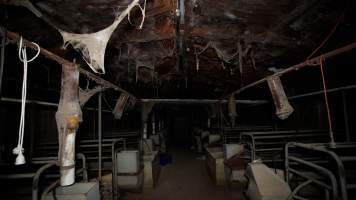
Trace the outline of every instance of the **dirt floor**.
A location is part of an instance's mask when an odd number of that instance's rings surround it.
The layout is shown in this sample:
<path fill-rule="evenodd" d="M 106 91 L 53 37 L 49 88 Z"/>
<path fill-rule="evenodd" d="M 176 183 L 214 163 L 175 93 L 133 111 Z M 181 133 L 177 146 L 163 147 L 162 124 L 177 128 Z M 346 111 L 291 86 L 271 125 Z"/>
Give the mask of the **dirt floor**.
<path fill-rule="evenodd" d="M 138 194 L 128 193 L 121 199 L 126 200 L 197 200 L 201 199 L 208 200 L 243 200 L 241 187 L 237 186 L 233 186 L 232 189 L 225 187 L 216 187 L 208 175 L 205 165 L 204 160 L 197 159 L 195 153 L 191 151 L 182 148 L 178 149 L 177 148 L 169 152 L 173 157 L 173 163 L 162 167 L 160 177 L 156 186 L 154 189 L 145 189 L 142 193 Z"/>

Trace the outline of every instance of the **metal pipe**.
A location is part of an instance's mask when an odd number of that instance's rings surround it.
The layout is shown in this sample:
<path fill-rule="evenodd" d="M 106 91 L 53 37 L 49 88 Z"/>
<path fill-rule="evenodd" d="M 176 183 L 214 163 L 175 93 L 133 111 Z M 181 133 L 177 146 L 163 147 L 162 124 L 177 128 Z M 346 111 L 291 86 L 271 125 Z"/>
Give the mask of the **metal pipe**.
<path fill-rule="evenodd" d="M 289 155 L 289 145 L 290 147 L 293 143 L 290 142 L 285 145 L 284 158 L 285 158 L 284 161 L 284 176 L 285 180 L 287 183 L 288 185 L 289 183 L 289 160 L 287 159 Z"/>
<path fill-rule="evenodd" d="M 53 107 L 58 107 L 58 103 L 54 103 L 41 101 L 33 100 L 26 100 L 26 104 L 33 104 L 46 106 Z M 2 96 L 0 100 L 4 102 L 21 103 L 21 100 L 19 99 L 3 97 Z M 98 109 L 96 108 L 92 108 L 84 107 L 83 110 L 97 111 Z M 112 113 L 112 111 L 108 110 L 103 110 L 102 108 L 102 112 Z"/>
<path fill-rule="evenodd" d="M 325 195 L 325 200 L 329 200 L 330 198 L 330 194 L 328 189 L 324 189 Z"/>
<path fill-rule="evenodd" d="M 16 174 L 12 174 L 0 175 L 0 179 L 18 179 L 29 178 L 33 178 L 35 175 L 35 173 L 18 173 Z"/>
<path fill-rule="evenodd" d="M 29 104 L 35 104 L 47 106 L 52 107 L 57 107 L 58 105 L 58 103 L 53 103 L 41 101 L 33 100 L 26 100 L 26 103 Z M 20 103 L 21 103 L 21 99 L 9 98 L 5 97 L 1 97 L 1 101 L 7 102 Z"/>
<path fill-rule="evenodd" d="M 304 165 L 319 171 L 325 175 L 329 177 L 331 183 L 331 187 L 333 192 L 333 199 L 336 200 L 338 196 L 337 193 L 337 182 L 335 177 L 332 173 L 332 172 L 323 167 L 322 167 L 311 162 L 306 161 L 295 157 L 293 156 L 289 156 L 285 159 L 288 159 L 292 161 L 297 162 Z M 289 169 L 290 171 L 295 172 L 296 170 Z M 315 182 L 315 179 L 311 179 L 307 178 L 310 180 L 314 180 L 312 181 Z M 304 176 L 306 176 L 305 174 Z M 345 200 L 347 200 L 346 198 Z"/>
<path fill-rule="evenodd" d="M 294 199 L 299 200 L 310 200 L 299 196 L 294 196 Z M 330 199 L 326 199 L 324 200 L 328 200 Z"/>
<path fill-rule="evenodd" d="M 260 148 L 257 150 L 256 144 L 256 140 L 273 139 L 282 139 L 284 143 L 286 139 L 296 139 L 317 138 L 323 138 L 321 137 L 325 135 L 323 134 L 318 134 L 322 130 L 301 130 L 297 131 L 279 131 L 257 132 L 241 132 L 240 135 L 240 142 L 243 142 L 247 144 L 251 150 L 251 161 L 255 160 L 256 158 L 256 152 L 271 151 L 278 150 L 282 149 L 282 147 L 278 148 Z M 273 144 L 278 145 L 277 141 L 274 140 L 273 143 L 269 143 L 270 145 Z M 327 131 L 324 132 L 327 133 Z M 264 144 L 266 144 L 265 141 Z"/>
<path fill-rule="evenodd" d="M 228 103 L 228 100 L 224 100 L 206 99 L 141 99 L 137 101 L 139 102 L 144 103 L 150 102 L 155 103 L 178 104 L 205 104 L 224 103 Z M 270 101 L 264 100 L 235 100 L 236 103 L 243 104 L 258 104 L 267 103 Z"/>
<path fill-rule="evenodd" d="M 42 173 L 49 168 L 57 165 L 57 162 L 51 162 L 53 163 L 49 163 L 43 166 L 38 170 L 37 171 L 33 179 L 32 186 L 32 200 L 38 200 L 38 187 L 39 179 Z"/>
<path fill-rule="evenodd" d="M 99 156 L 98 165 L 98 180 L 101 181 L 102 175 L 102 111 L 101 113 L 102 105 L 102 92 L 99 92 L 98 99 L 98 158 Z"/>
<path fill-rule="evenodd" d="M 41 198 L 39 199 L 44 200 L 45 200 L 45 198 L 50 191 L 54 189 L 58 186 L 60 185 L 60 180 L 58 180 L 56 181 L 51 184 L 46 188 L 45 189 L 42 193 Z"/>
<path fill-rule="evenodd" d="M 113 193 L 112 191 L 113 196 L 112 198 L 113 200 L 118 199 L 119 196 L 118 191 L 117 174 L 117 170 L 116 172 L 117 168 L 116 163 L 117 163 L 116 154 L 120 151 L 122 150 L 118 149 L 115 149 L 113 153 L 114 157 L 113 158 L 113 163 L 115 163 L 111 166 L 113 166 L 112 175 L 112 187 Z"/>
<path fill-rule="evenodd" d="M 320 64 L 320 60 L 321 56 L 318 56 L 311 59 L 306 62 L 303 62 L 290 67 L 276 73 L 272 74 L 274 76 L 281 76 L 288 73 L 299 70 L 300 69 L 306 67 Z M 348 45 L 335 50 L 329 52 L 322 55 L 324 59 L 327 59 L 335 56 L 349 51 L 355 48 L 356 48 L 356 42 L 355 42 Z M 232 95 L 235 95 L 240 93 L 250 88 L 265 82 L 267 81 L 267 77 L 266 77 L 259 80 L 239 89 L 235 91 L 230 95 L 225 96 L 224 99 Z M 312 64 L 314 65 L 309 65 Z"/>
<path fill-rule="evenodd" d="M 308 180 L 304 182 L 297 186 L 292 192 L 289 196 L 287 200 L 292 200 L 297 194 L 301 189 L 310 184 L 314 181 L 311 180 Z"/>
<path fill-rule="evenodd" d="M 114 142 L 122 141 L 124 144 L 124 138 L 113 138 L 111 139 L 102 139 L 102 142 Z M 81 140 L 80 142 L 81 144 L 88 143 L 94 143 L 98 141 L 99 140 Z M 137 136 L 137 133 L 136 132 L 132 132 L 132 133 L 136 133 L 135 135 L 131 135 L 133 136 Z M 130 133 L 129 131 L 128 133 Z M 112 143 L 111 144 L 112 147 Z"/>
<path fill-rule="evenodd" d="M 185 51 L 184 30 L 182 27 L 184 26 L 184 11 L 181 10 L 184 9 L 184 2 L 181 0 L 177 0 L 176 5 L 177 5 L 176 14 L 176 28 L 175 32 L 176 36 L 176 41 L 177 57 L 176 70 L 177 72 L 181 71 L 185 71 L 185 56 L 186 58 Z"/>
<path fill-rule="evenodd" d="M 251 161 L 255 160 L 256 159 L 255 146 L 255 142 L 254 135 L 252 134 L 247 134 L 241 133 L 240 137 L 240 141 L 243 141 L 243 137 L 245 136 L 249 138 L 250 136 L 251 140 L 251 143 L 247 143 L 251 150 Z"/>
<path fill-rule="evenodd" d="M 112 142 L 112 198 L 113 200 L 116 199 L 118 194 L 117 189 L 117 182 L 116 163 L 116 154 L 122 149 L 117 149 L 116 146 L 119 142 L 122 142 L 124 151 L 126 148 L 126 140 L 123 138 L 119 138 L 121 139 L 116 139 L 116 140 Z"/>
<path fill-rule="evenodd" d="M 316 96 L 317 95 L 324 94 L 324 90 L 318 90 L 320 91 L 311 92 L 303 94 L 294 95 L 294 96 L 287 97 L 289 101 L 290 100 L 294 100 L 306 97 Z M 342 91 L 354 89 L 356 89 L 356 85 L 350 85 L 348 86 L 340 87 L 326 90 L 326 93 Z M 271 102 L 267 101 L 265 102 L 257 103 L 254 105 L 251 106 L 262 105 L 263 105 Z"/>
<path fill-rule="evenodd" d="M 309 145 L 297 143 L 296 142 L 295 146 L 304 148 L 308 149 L 325 153 L 331 156 L 335 161 L 337 165 L 339 178 L 341 190 L 341 195 L 343 200 L 348 200 L 346 188 L 346 182 L 345 171 L 344 166 L 341 160 L 337 154 L 335 153 L 322 148 L 316 147 Z"/>
<path fill-rule="evenodd" d="M 76 157 L 82 160 L 82 167 L 81 169 L 76 171 L 76 174 L 80 174 L 81 172 L 84 181 L 87 182 L 88 182 L 87 168 L 86 165 L 86 159 L 83 153 L 78 153 L 77 152 Z M 44 200 L 46 196 L 50 191 L 54 189 L 58 186 L 60 185 L 60 179 L 51 184 L 43 191 L 41 196 L 41 200 Z"/>
<path fill-rule="evenodd" d="M 2 88 L 3 72 L 4 67 L 5 53 L 5 45 L 7 36 L 6 35 L 6 29 L 0 27 L 0 31 L 3 32 L 1 46 L 1 50 L 0 71 L 0 97 L 2 93 Z"/>
<path fill-rule="evenodd" d="M 350 131 L 348 115 L 347 103 L 346 92 L 344 91 L 342 91 L 342 95 L 343 107 L 344 123 L 345 128 L 346 140 L 348 142 L 350 142 Z"/>
<path fill-rule="evenodd" d="M 324 94 L 324 90 L 318 90 L 320 91 L 311 92 L 303 94 L 296 95 L 288 97 L 287 96 L 288 100 L 295 100 L 301 98 L 313 96 Z M 330 89 L 326 90 L 327 93 L 342 91 L 354 89 L 356 89 L 356 85 L 348 85 L 350 86 L 346 86 Z M 267 102 L 256 103 L 255 105 L 263 105 L 269 103 L 269 101 L 265 101 Z"/>
<path fill-rule="evenodd" d="M 82 153 L 77 153 L 76 157 L 82 160 L 82 170 L 83 170 L 82 172 L 83 176 L 83 180 L 86 182 L 88 182 L 88 175 L 87 171 L 86 158 L 84 154 Z"/>
<path fill-rule="evenodd" d="M 335 152 L 327 150 L 327 149 L 320 147 L 304 144 L 300 143 L 293 142 L 286 144 L 286 156 L 288 156 L 288 147 L 293 146 L 306 149 L 308 150 L 315 151 L 327 154 L 334 160 L 337 165 L 338 174 L 341 192 L 341 196 L 343 200 L 347 200 L 348 199 L 347 188 L 345 173 L 345 169 L 341 159 L 340 158 Z M 337 148 L 337 146 L 334 147 Z"/>
<path fill-rule="evenodd" d="M 244 130 L 240 133 L 243 134 L 252 134 L 259 135 L 282 134 L 290 134 L 307 133 L 321 133 L 326 132 L 329 130 L 319 129 L 307 129 L 305 130 L 294 130 L 278 131 L 258 131 L 244 132 Z"/>
<path fill-rule="evenodd" d="M 290 100 L 297 99 L 299 98 L 313 96 L 322 94 L 325 92 L 322 90 L 318 91 L 317 91 L 304 94 L 297 95 L 289 97 L 287 98 Z M 356 87 L 356 85 L 349 85 L 351 86 L 347 86 L 335 88 L 326 90 L 327 93 L 341 91 L 352 89 L 355 89 Z"/>
<path fill-rule="evenodd" d="M 333 190 L 332 186 L 331 186 L 328 184 L 323 182 L 315 177 L 310 176 L 305 173 L 304 173 L 292 168 L 290 168 L 291 173 L 292 173 L 301 177 L 308 180 L 312 180 L 313 182 L 314 183 L 329 190 Z"/>

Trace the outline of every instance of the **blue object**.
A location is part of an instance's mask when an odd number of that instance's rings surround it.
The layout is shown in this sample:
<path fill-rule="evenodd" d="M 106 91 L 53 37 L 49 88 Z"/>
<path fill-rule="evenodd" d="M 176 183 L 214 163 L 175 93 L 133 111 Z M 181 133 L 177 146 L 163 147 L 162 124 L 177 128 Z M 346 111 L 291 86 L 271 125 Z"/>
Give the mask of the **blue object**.
<path fill-rule="evenodd" d="M 171 164 L 173 159 L 172 160 L 172 156 L 168 154 L 160 154 L 160 165 L 163 166 L 169 164 Z"/>

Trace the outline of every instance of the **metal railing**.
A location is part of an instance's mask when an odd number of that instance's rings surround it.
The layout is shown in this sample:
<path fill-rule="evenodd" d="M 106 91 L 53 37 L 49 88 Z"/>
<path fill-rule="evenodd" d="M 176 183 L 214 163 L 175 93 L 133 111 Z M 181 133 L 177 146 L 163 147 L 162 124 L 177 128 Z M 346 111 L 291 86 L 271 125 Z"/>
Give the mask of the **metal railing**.
<path fill-rule="evenodd" d="M 40 177 L 44 176 L 43 173 L 54 167 L 58 167 L 58 161 L 56 157 L 43 157 L 41 158 L 37 158 L 31 161 L 30 165 L 42 165 L 41 167 L 36 170 L 36 172 L 19 173 L 5 174 L 0 175 L 0 179 L 6 180 L 13 179 L 24 179 L 28 178 L 32 179 L 32 200 L 38 200 L 39 187 Z M 78 155 L 77 153 L 77 158 L 81 160 L 82 165 L 81 168 L 76 171 L 77 176 L 78 175 L 82 175 L 84 181 L 88 182 L 88 177 L 86 167 L 86 159 L 84 155 L 79 153 Z M 43 194 L 41 195 L 41 199 L 50 191 L 59 185 L 59 180 L 57 180 L 44 190 Z M 45 176 L 46 177 L 51 178 L 55 177 L 59 177 L 59 170 L 57 173 Z"/>
<path fill-rule="evenodd" d="M 328 143 L 322 144 L 308 144 L 291 142 L 285 145 L 285 180 L 290 184 L 290 175 L 291 173 L 299 176 L 326 189 L 331 190 L 333 199 L 337 199 L 339 193 L 342 200 L 348 200 L 348 190 L 356 189 L 356 185 L 348 182 L 346 174 L 345 163 L 353 162 L 356 163 L 356 157 L 353 152 L 356 150 L 356 143 L 336 143 L 336 146 L 330 147 Z M 304 169 L 293 167 L 293 166 L 305 165 L 315 169 L 314 173 L 329 177 L 331 181 L 331 186 L 321 180 L 305 175 L 306 174 Z M 296 193 L 292 194 L 296 196 Z"/>
<path fill-rule="evenodd" d="M 285 131 L 272 131 L 250 132 L 242 132 L 240 136 L 240 142 L 246 145 L 248 151 L 250 151 L 250 155 L 251 161 L 260 158 L 265 162 L 278 161 L 274 158 L 279 157 L 279 161 L 282 161 L 283 157 L 283 149 L 286 143 L 293 141 L 298 142 L 310 143 L 314 143 L 315 141 L 326 142 L 328 141 L 328 130 L 287 130 Z"/>

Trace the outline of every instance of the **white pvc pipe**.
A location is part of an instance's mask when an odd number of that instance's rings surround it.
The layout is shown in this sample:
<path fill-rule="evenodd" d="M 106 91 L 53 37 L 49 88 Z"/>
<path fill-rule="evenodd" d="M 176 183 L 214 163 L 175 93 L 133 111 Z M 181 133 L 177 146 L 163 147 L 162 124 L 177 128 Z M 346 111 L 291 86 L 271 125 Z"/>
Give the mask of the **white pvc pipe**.
<path fill-rule="evenodd" d="M 68 134 L 64 136 L 63 146 L 61 159 L 60 162 L 61 163 L 60 174 L 61 174 L 60 181 L 61 186 L 66 186 L 71 185 L 75 183 L 75 136 L 76 132 L 69 132 Z"/>

